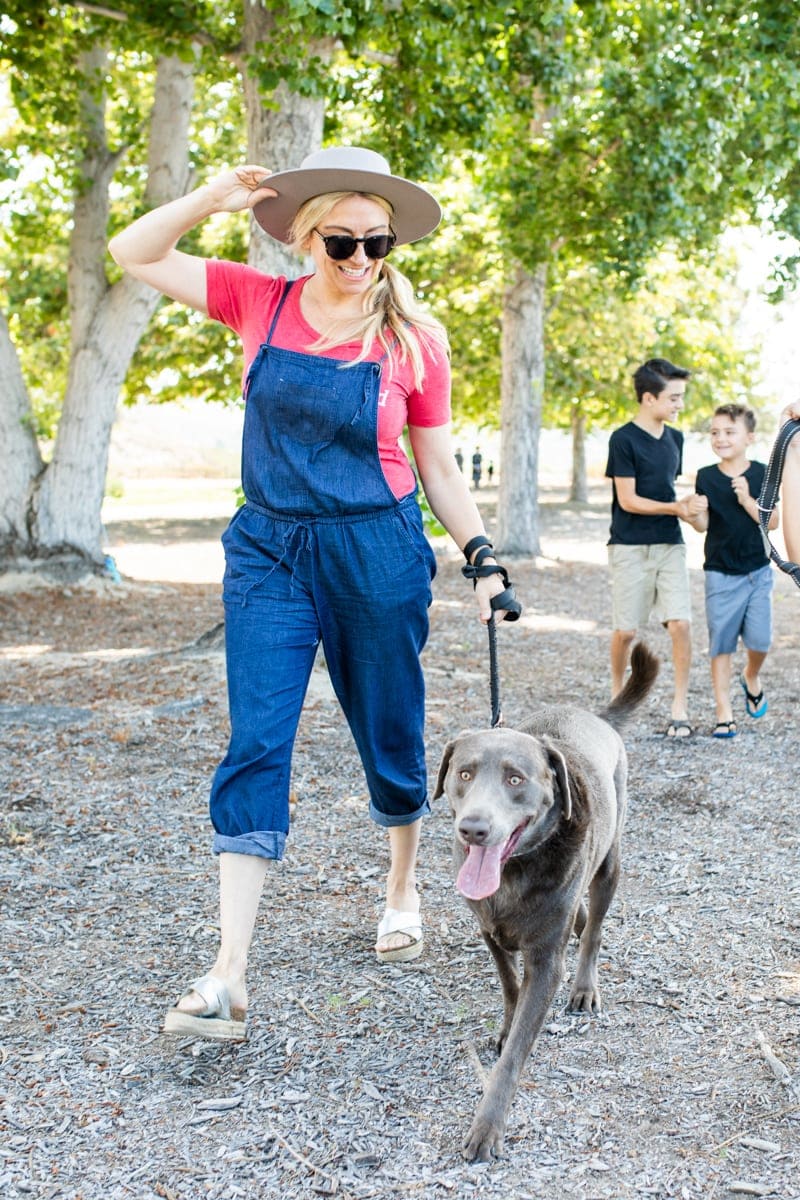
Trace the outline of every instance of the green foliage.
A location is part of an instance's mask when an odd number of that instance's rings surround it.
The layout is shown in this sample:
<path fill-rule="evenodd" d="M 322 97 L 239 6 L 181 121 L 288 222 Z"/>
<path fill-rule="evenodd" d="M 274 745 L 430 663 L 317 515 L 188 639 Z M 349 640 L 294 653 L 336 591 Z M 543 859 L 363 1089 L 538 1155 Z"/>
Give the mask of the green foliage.
<path fill-rule="evenodd" d="M 686 428 L 702 428 L 716 403 L 750 402 L 759 373 L 754 348 L 742 349 L 735 332 L 746 298 L 732 282 L 737 267 L 730 254 L 711 257 L 708 261 L 689 265 L 668 252 L 653 262 L 635 295 L 614 294 L 598 270 L 581 268 L 566 273 L 554 286 L 547 328 L 547 381 L 544 423 L 568 429 L 576 412 L 582 415 L 588 428 L 609 428 L 630 417 L 633 394 L 631 376 L 638 365 L 651 357 L 664 357 L 693 371 L 682 422 Z"/>
<path fill-rule="evenodd" d="M 741 212 L 753 219 L 769 203 L 768 220 L 793 235 L 799 232 L 800 26 L 790 6 L 767 0 L 742 8 L 741 3 L 688 4 L 674 0 L 623 0 L 579 6 L 562 0 L 517 4 L 398 0 L 380 7 L 366 5 L 356 30 L 360 50 L 348 43 L 357 68 L 342 85 L 355 102 L 369 103 L 375 136 L 397 167 L 432 176 L 450 150 L 474 168 L 487 204 L 494 206 L 506 253 L 529 268 L 557 257 L 565 247 L 634 287 L 649 258 L 670 240 L 682 246 L 687 256 L 712 243 L 727 221 Z"/>
<path fill-rule="evenodd" d="M 430 537 L 441 537 L 446 536 L 447 531 L 436 518 L 431 509 L 425 494 L 420 487 L 418 494 L 418 498 L 423 520 L 423 524 L 426 534 Z"/>
<path fill-rule="evenodd" d="M 800 24 L 783 0 L 689 4 L 668 0 L 620 0 L 582 4 L 556 0 L 518 4 L 462 0 L 268 0 L 269 38 L 251 64 L 267 92 L 281 81 L 308 94 L 329 96 L 326 136 L 364 142 L 386 153 L 395 170 L 433 182 L 446 216 L 436 237 L 396 253 L 397 262 L 448 327 L 453 345 L 455 413 L 477 423 L 496 420 L 500 387 L 500 321 L 504 283 L 512 263 L 547 263 L 552 287 L 547 328 L 547 419 L 566 424 L 578 401 L 590 422 L 604 422 L 628 390 L 630 369 L 653 349 L 696 367 L 692 404 L 746 391 L 753 368 L 733 347 L 734 300 L 699 260 L 729 221 L 754 216 L 787 235 L 773 278 L 776 298 L 792 286 L 798 262 L 792 236 L 800 232 Z M 110 7 L 12 0 L 2 6 L 2 60 L 16 114 L 0 130 L 0 293 L 34 398 L 40 432 L 52 433 L 68 365 L 67 261 L 70 212 L 86 147 L 76 130 L 87 55 L 97 44 L 109 47 L 107 64 L 95 77 L 94 98 L 104 105 L 109 152 L 122 155 L 114 175 L 110 234 L 129 221 L 141 203 L 155 57 L 164 52 L 200 56 L 191 163 L 199 179 L 213 165 L 242 158 L 244 122 L 235 56 L 243 33 L 241 4 L 176 0 L 116 0 Z M 235 398 L 240 391 L 238 338 L 177 306 L 163 302 L 131 368 L 125 396 Z M 183 241 L 184 248 L 240 259 L 246 255 L 244 221 L 210 221 Z M 333 41 L 338 46 L 332 69 L 316 51 Z M 667 248 L 667 278 L 648 267 Z"/>
<path fill-rule="evenodd" d="M 199 20 L 207 17 L 204 38 L 219 35 L 223 47 L 237 28 L 222 20 L 218 5 L 121 3 L 114 8 L 127 19 L 113 22 L 66 4 L 37 7 L 22 3 L 3 6 L 10 31 L 1 52 L 9 67 L 9 119 L 0 133 L 0 159 L 8 182 L 0 193 L 0 300 L 9 310 L 9 325 L 28 385 L 37 433 L 50 439 L 54 435 L 69 368 L 70 345 L 67 276 L 71 211 L 77 190 L 83 185 L 77 169 L 88 148 L 81 139 L 80 94 L 88 79 L 81 69 L 86 51 L 101 37 L 116 45 L 108 55 L 100 89 L 109 149 L 103 153 L 123 151 L 114 177 L 109 235 L 130 222 L 142 202 L 156 56 L 163 52 L 187 52 L 186 32 L 197 33 Z M 151 333 L 137 352 L 125 390 L 126 401 L 145 395 L 162 401 L 192 394 L 232 398 L 240 392 L 238 342 L 230 333 L 175 305 L 161 304 Z M 192 168 L 199 175 L 221 159 L 241 161 L 244 142 L 241 88 L 233 66 L 211 53 L 200 60 L 197 90 L 203 102 L 197 105 L 191 139 Z M 186 238 L 186 248 L 246 257 L 241 221 L 227 227 L 210 224 Z M 111 279 L 119 276 L 109 259 Z"/>
<path fill-rule="evenodd" d="M 450 161 L 446 178 L 436 190 L 446 216 L 435 236 L 396 254 L 397 265 L 415 281 L 417 293 L 443 323 L 450 337 L 453 380 L 453 406 L 456 419 L 476 424 L 497 422 L 500 392 L 500 324 L 504 266 L 497 230 L 472 178 L 459 162 Z"/>

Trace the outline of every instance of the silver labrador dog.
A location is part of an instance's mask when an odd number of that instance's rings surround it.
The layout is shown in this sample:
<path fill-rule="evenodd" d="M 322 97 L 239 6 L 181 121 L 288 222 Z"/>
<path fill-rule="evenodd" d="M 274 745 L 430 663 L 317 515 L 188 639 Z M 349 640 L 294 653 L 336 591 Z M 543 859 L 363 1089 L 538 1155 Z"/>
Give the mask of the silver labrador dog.
<path fill-rule="evenodd" d="M 600 715 L 569 706 L 545 706 L 518 730 L 499 728 L 462 734 L 445 747 L 434 796 L 446 793 L 454 815 L 457 885 L 476 915 L 499 972 L 504 998 L 504 1019 L 498 1042 L 499 1058 L 489 1076 L 463 1147 L 467 1160 L 487 1160 L 502 1153 L 507 1115 L 526 1061 L 547 1014 L 563 974 L 565 950 L 573 928 L 581 940 L 569 1004 L 572 1009 L 591 1013 L 601 1010 L 597 968 L 602 923 L 614 895 L 620 871 L 620 840 L 626 805 L 627 756 L 618 728 L 650 691 L 658 672 L 658 659 L 640 642 L 632 652 L 630 677 L 622 691 Z M 519 951 L 524 971 L 520 980 L 516 964 Z M 588 912 L 583 899 L 588 890 Z"/>

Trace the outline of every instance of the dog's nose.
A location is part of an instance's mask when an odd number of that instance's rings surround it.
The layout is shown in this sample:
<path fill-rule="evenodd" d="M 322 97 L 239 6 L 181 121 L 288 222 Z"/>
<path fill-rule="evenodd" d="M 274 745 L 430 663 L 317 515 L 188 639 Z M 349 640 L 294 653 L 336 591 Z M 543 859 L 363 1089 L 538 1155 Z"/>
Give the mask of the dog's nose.
<path fill-rule="evenodd" d="M 465 816 L 459 822 L 458 829 L 461 836 L 467 843 L 479 845 L 485 843 L 489 835 L 490 829 L 489 823 L 485 818 L 478 816 Z"/>

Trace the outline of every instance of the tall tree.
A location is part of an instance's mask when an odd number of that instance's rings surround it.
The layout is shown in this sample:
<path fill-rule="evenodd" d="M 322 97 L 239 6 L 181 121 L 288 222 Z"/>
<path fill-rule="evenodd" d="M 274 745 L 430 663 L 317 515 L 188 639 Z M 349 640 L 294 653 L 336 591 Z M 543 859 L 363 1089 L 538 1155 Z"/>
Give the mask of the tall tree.
<path fill-rule="evenodd" d="M 133 355 L 160 299 L 154 291 L 128 277 L 108 279 L 106 247 L 113 185 L 118 189 L 123 176 L 133 184 L 146 208 L 156 206 L 184 192 L 192 175 L 190 138 L 194 73 L 200 49 L 206 47 L 205 81 L 219 78 L 219 60 L 228 74 L 240 71 L 248 114 L 248 157 L 268 166 L 298 158 L 318 146 L 322 135 L 322 79 L 333 41 L 322 30 L 325 4 L 311 5 L 317 19 L 300 25 L 297 13 L 279 4 L 243 2 L 242 8 L 175 1 L 167 6 L 123 0 L 112 6 L 68 3 L 34 6 L 19 0 L 3 7 L 4 57 L 10 66 L 12 96 L 30 145 L 6 146 L 0 165 L 10 177 L 25 157 L 47 163 L 48 173 L 32 188 L 39 201 L 51 202 L 70 228 L 65 289 L 70 331 L 54 378 L 63 377 L 63 398 L 51 423 L 55 431 L 51 458 L 45 462 L 36 437 L 36 417 L 9 322 L 0 321 L 0 367 L 7 382 L 0 394 L 0 561 L 67 575 L 102 566 L 101 517 L 110 433 L 119 394 Z M 21 280 L 9 272 L 7 287 L 17 328 L 31 323 L 29 300 L 41 328 L 44 309 L 59 323 L 62 315 L 50 282 L 44 306 L 27 292 L 34 273 Z M 275 269 L 298 268 L 277 249 L 267 264 L 267 239 L 253 239 L 252 259 Z M 9 255 L 30 211 L 17 194 L 18 205 L 9 218 Z M 303 77 L 302 95 L 290 83 Z"/>
<path fill-rule="evenodd" d="M 498 541 L 507 552 L 532 553 L 538 549 L 537 495 L 534 468 L 545 385 L 543 345 L 550 275 L 563 259 L 600 268 L 610 291 L 634 290 L 652 256 L 671 243 L 685 256 L 711 243 L 727 223 L 746 216 L 795 234 L 800 226 L 796 145 L 800 110 L 800 30 L 791 9 L 776 0 L 756 0 L 745 9 L 735 0 L 693 5 L 673 0 L 624 0 L 580 6 L 567 0 L 544 0 L 536 5 L 416 2 L 401 1 L 385 8 L 382 46 L 392 62 L 373 68 L 376 127 L 397 143 L 410 131 L 415 144 L 454 149 L 470 138 L 472 167 L 499 233 L 506 266 L 504 352 L 521 361 L 503 366 L 503 466 L 500 491 Z M 795 264 L 787 257 L 783 271 L 791 278 Z M 519 330 L 519 308 L 528 314 L 523 332 Z"/>
<path fill-rule="evenodd" d="M 105 270 L 110 184 L 127 147 L 123 137 L 115 148 L 108 141 L 108 108 L 115 103 L 107 82 L 113 63 L 106 22 L 99 26 L 91 16 L 49 7 L 38 10 L 21 5 L 5 17 L 15 23 L 5 46 L 13 61 L 12 86 L 14 101 L 23 123 L 31 132 L 30 152 L 49 165 L 50 175 L 30 190 L 41 201 L 55 196 L 70 179 L 72 195 L 68 206 L 59 198 L 54 202 L 70 224 L 66 286 L 69 332 L 63 402 L 51 458 L 45 463 L 35 437 L 32 407 L 6 321 L 0 327 L 0 357 L 14 384 L 11 402 L 4 388 L 0 395 L 4 437 L 0 446 L 0 546 L 5 561 L 28 565 L 44 561 L 50 571 L 58 565 L 67 574 L 101 560 L 100 519 L 110 433 L 118 396 L 136 341 L 150 319 L 157 297 L 128 279 L 109 286 Z M 149 204 L 161 203 L 182 192 L 188 181 L 188 133 L 193 81 L 192 62 L 166 51 L 158 57 L 152 92 L 142 103 L 150 109 L 145 194 Z M 147 120 L 143 108 L 128 99 L 117 126 L 122 134 Z M 25 201 L 11 217 L 11 230 L 25 221 Z M 53 82 L 40 92 L 37 85 L 48 71 Z"/>
<path fill-rule="evenodd" d="M 781 133 L 773 150 L 774 124 L 796 126 L 799 110 L 797 25 L 790 14 L 771 3 L 752 4 L 744 21 L 740 4 L 691 7 L 669 3 L 563 6 L 546 39 L 559 69 L 538 70 L 530 87 L 531 71 L 541 59 L 543 26 L 536 31 L 522 21 L 510 36 L 511 96 L 517 100 L 516 112 L 504 114 L 502 128 L 511 132 L 501 168 L 488 179 L 510 252 L 532 281 L 567 259 L 594 265 L 604 274 L 609 293 L 635 290 L 649 261 L 664 245 L 673 245 L 686 257 L 709 245 L 727 223 L 745 217 L 756 219 L 767 196 L 774 199 L 774 220 L 794 232 L 797 208 L 781 201 L 791 178 L 797 176 L 796 155 Z M 518 443 L 504 439 L 504 465 L 498 541 L 509 550 L 530 551 L 538 547 L 533 524 L 519 508 L 520 476 L 526 471 Z M 544 379 L 531 377 L 529 398 L 532 432 L 539 426 Z M 547 292 L 543 292 L 535 323 L 540 329 L 546 321 Z M 515 410 L 521 399 L 503 394 L 503 407 Z M 546 117 L 530 125 L 530 106 Z M 643 345 L 630 351 L 634 359 L 653 349 Z"/>

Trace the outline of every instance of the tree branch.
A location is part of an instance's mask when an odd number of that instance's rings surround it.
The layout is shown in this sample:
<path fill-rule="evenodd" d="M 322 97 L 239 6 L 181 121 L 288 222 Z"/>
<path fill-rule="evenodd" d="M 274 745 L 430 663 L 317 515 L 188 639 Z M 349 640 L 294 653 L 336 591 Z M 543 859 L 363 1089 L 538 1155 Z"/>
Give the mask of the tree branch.
<path fill-rule="evenodd" d="M 99 5 L 86 2 L 86 0 L 67 0 L 67 3 L 90 14 L 105 17 L 122 22 L 128 21 L 128 14 Z"/>

